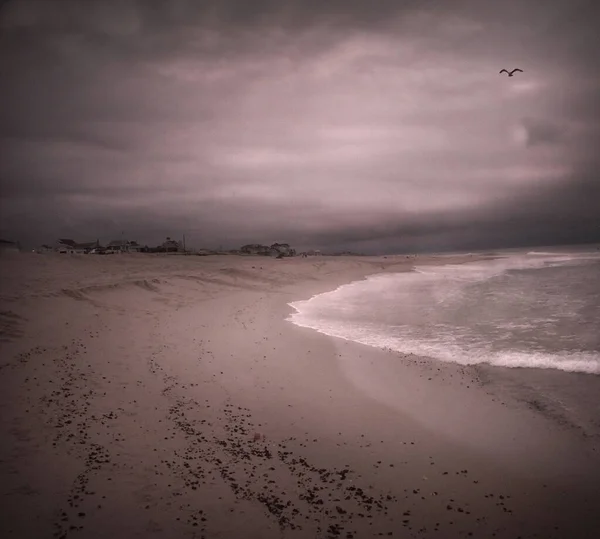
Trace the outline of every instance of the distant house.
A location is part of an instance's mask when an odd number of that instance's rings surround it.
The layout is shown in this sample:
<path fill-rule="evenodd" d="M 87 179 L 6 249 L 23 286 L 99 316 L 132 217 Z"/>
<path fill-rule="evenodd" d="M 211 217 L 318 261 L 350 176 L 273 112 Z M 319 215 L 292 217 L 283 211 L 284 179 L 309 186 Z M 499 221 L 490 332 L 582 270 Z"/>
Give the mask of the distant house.
<path fill-rule="evenodd" d="M 76 246 L 78 250 L 81 250 L 86 254 L 90 252 L 95 249 L 99 249 L 100 245 L 99 240 L 95 240 L 97 241 L 91 242 L 78 243 Z"/>
<path fill-rule="evenodd" d="M 108 243 L 106 250 L 109 253 L 119 253 L 126 252 L 127 250 L 127 241 L 125 240 L 113 240 Z"/>
<path fill-rule="evenodd" d="M 108 244 L 106 248 L 106 252 L 111 253 L 118 253 L 139 252 L 143 249 L 136 241 L 124 240 L 113 240 Z"/>
<path fill-rule="evenodd" d="M 91 242 L 78 243 L 71 239 L 59 239 L 56 244 L 56 249 L 59 253 L 66 254 L 87 254 L 92 250 L 100 247 L 99 240 Z"/>
<path fill-rule="evenodd" d="M 76 242 L 71 239 L 59 239 L 56 243 L 55 247 L 58 252 L 62 254 L 74 254 L 76 249 Z"/>
<path fill-rule="evenodd" d="M 248 244 L 241 247 L 240 250 L 243 254 L 256 255 L 271 255 L 271 248 L 267 246 L 259 244 Z"/>
<path fill-rule="evenodd" d="M 183 247 L 182 243 L 167 237 L 165 242 L 162 243 L 160 247 L 163 252 L 179 252 L 183 251 Z"/>
<path fill-rule="evenodd" d="M 270 252 L 271 256 L 279 256 L 279 255 L 287 257 L 296 255 L 296 251 L 290 247 L 290 245 L 286 243 L 275 243 L 270 246 Z"/>
<path fill-rule="evenodd" d="M 51 245 L 43 244 L 34 250 L 36 251 L 34 252 L 41 253 L 49 253 L 54 251 L 54 250 Z"/>
<path fill-rule="evenodd" d="M 83 253 L 83 249 L 78 247 L 78 243 L 71 239 L 59 239 L 56 244 L 56 248 L 59 253 L 64 254 L 76 254 Z"/>
<path fill-rule="evenodd" d="M 14 252 L 19 252 L 20 250 L 19 244 L 16 242 L 0 239 L 0 252 L 7 252 L 5 253 Z"/>
<path fill-rule="evenodd" d="M 141 252 L 142 248 L 142 246 L 136 241 L 129 241 L 128 244 L 128 251 L 131 252 Z"/>

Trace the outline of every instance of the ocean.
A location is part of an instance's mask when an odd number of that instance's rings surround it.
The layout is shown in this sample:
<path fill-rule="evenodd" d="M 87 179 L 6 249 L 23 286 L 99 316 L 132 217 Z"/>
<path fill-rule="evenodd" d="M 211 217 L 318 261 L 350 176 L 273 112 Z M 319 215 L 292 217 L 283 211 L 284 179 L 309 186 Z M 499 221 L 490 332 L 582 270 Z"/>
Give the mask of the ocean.
<path fill-rule="evenodd" d="M 434 266 L 419 266 L 417 262 L 413 272 L 373 275 L 363 280 L 344 285 L 333 291 L 289 304 L 296 310 L 287 320 L 297 325 L 310 328 L 325 334 L 372 346 L 464 365 L 486 364 L 510 368 L 550 369 L 595 375 L 600 374 L 600 251 L 595 247 L 578 247 L 498 252 L 495 259 Z"/>

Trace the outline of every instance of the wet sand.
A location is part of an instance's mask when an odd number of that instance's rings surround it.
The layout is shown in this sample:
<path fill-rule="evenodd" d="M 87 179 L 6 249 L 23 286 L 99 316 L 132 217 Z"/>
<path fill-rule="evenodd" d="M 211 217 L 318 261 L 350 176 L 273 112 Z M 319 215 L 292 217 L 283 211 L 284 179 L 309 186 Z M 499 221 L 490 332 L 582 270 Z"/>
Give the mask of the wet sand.
<path fill-rule="evenodd" d="M 455 365 L 379 350 L 329 337 L 287 322 L 291 303 L 376 272 L 410 270 L 413 258 L 327 257 L 277 260 L 260 257 L 119 255 L 109 257 L 20 254 L 0 257 L 0 383 L 0 474 L 4 516 L 0 521 L 0 537 L 126 537 L 253 538 L 378 537 L 585 538 L 600 528 L 596 505 L 600 495 L 600 450 L 595 430 L 574 428 L 509 389 L 500 370 Z M 451 258 L 418 257 L 419 264 L 451 263 Z M 531 386 L 541 379 L 534 371 L 527 374 Z M 596 384 L 599 376 L 585 379 L 585 384 Z"/>

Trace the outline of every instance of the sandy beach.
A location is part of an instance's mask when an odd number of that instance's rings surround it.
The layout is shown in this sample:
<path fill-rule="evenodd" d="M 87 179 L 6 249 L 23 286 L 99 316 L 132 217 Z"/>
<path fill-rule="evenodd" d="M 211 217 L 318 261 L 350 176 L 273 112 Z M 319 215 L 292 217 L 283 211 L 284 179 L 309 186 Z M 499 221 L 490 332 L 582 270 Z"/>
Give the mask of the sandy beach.
<path fill-rule="evenodd" d="M 376 273 L 410 271 L 415 259 L 402 256 L 288 258 L 221 256 L 11 254 L 0 257 L 1 495 L 4 515 L 0 521 L 0 537 L 29 538 L 364 538 L 384 536 L 407 538 L 587 538 L 600 528 L 597 503 L 600 498 L 600 421 L 593 410 L 584 425 L 560 420 L 533 400 L 521 399 L 507 380 L 523 372 L 530 386 L 551 382 L 553 374 L 535 370 L 468 367 L 390 352 L 336 339 L 285 321 L 293 309 L 287 304 Z M 599 376 L 559 373 L 577 383 L 600 389 Z M 464 258 L 421 256 L 419 265 L 458 262 Z"/>

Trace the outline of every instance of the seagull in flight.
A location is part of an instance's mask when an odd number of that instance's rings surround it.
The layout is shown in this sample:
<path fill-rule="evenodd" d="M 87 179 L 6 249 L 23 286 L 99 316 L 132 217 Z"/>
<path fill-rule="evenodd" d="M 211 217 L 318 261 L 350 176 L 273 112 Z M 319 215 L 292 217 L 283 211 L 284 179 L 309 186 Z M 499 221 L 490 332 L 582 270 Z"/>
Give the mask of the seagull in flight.
<path fill-rule="evenodd" d="M 498 73 L 502 74 L 503 72 L 507 73 L 509 77 L 511 77 L 513 76 L 515 72 L 523 72 L 523 70 L 516 68 L 518 69 L 514 69 L 510 72 L 505 69 L 503 69 Z"/>

